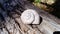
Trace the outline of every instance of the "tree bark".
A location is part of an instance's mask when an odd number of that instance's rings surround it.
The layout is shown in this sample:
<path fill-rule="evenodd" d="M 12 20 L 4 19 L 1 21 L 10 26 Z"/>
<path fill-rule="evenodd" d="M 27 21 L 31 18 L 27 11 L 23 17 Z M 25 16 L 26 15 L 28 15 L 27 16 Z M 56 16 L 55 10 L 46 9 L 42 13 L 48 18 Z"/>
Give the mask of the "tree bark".
<path fill-rule="evenodd" d="M 45 12 L 37 7 L 36 7 L 32 4 L 28 2 L 25 1 L 25 4 L 23 8 L 26 9 L 32 9 L 36 10 L 39 14 L 41 19 L 39 20 L 41 21 L 39 25 L 29 25 L 23 24 L 20 18 L 21 13 L 20 9 L 21 10 L 19 7 L 20 10 L 17 10 L 17 9 L 13 11 L 12 10 L 9 14 L 9 16 L 5 10 L 4 12 L 1 8 L 0 11 L 0 12 L 4 18 L 4 22 L 3 19 L 0 23 L 3 23 L 1 24 L 0 25 L 1 25 L 0 30 L 0 34 L 53 34 L 54 31 L 60 31 L 60 19 L 57 18 L 52 15 L 48 14 L 50 13 Z M 23 11 L 24 10 L 22 10 L 22 11 Z M 1 17 L 0 16 L 0 18 L 1 18 Z"/>

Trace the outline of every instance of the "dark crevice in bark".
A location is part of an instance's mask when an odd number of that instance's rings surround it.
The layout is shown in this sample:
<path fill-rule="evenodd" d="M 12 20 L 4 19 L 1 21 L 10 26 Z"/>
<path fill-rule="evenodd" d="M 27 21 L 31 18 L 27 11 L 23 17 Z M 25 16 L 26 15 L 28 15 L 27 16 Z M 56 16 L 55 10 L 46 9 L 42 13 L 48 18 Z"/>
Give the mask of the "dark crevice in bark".
<path fill-rule="evenodd" d="M 14 14 L 18 14 L 15 12 L 11 13 L 10 11 L 9 13 L 9 15 L 13 20 L 14 18 L 15 23 L 19 26 L 20 30 L 21 29 L 20 25 L 15 19 L 16 18 L 18 18 L 18 16 L 14 17 L 13 18 Z"/>
<path fill-rule="evenodd" d="M 7 29 L 8 34 L 10 34 L 10 33 L 6 26 L 5 27 L 6 31 Z"/>
<path fill-rule="evenodd" d="M 7 22 L 5 20 L 3 25 L 4 25 L 3 29 L 4 27 L 8 33 L 9 34 L 10 34 L 9 30 L 7 28 L 5 23 Z"/>
<path fill-rule="evenodd" d="M 15 20 L 15 23 L 18 24 L 18 25 L 21 30 L 21 27 L 19 23 Z"/>

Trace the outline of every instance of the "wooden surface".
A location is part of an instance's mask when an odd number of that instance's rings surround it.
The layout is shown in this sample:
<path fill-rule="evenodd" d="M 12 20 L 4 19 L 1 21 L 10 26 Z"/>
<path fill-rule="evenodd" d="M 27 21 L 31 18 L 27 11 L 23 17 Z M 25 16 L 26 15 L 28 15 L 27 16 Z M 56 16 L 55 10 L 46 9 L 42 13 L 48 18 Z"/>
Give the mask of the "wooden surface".
<path fill-rule="evenodd" d="M 28 3 L 30 2 L 25 2 L 24 8 L 25 7 L 24 9 L 32 9 L 36 10 L 39 14 L 41 18 L 41 20 L 39 21 L 41 21 L 39 25 L 29 25 L 23 24 L 20 18 L 21 12 L 19 10 L 15 10 L 15 12 L 13 12 L 13 11 L 9 13 L 9 14 L 8 16 L 5 10 L 4 12 L 1 8 L 0 11 L 0 12 L 3 16 L 5 20 L 5 21 L 0 22 L 2 23 L 2 22 L 4 23 L 0 25 L 2 25 L 0 28 L 0 34 L 53 34 L 54 31 L 60 31 L 60 19 L 56 18 L 58 17 L 53 17 L 55 16 L 48 14 L 50 13 L 45 12 L 37 7 L 36 7 L 32 4 Z M 20 8 L 19 7 L 19 9 L 20 9 Z M 19 13 L 19 14 L 18 15 L 18 13 Z"/>

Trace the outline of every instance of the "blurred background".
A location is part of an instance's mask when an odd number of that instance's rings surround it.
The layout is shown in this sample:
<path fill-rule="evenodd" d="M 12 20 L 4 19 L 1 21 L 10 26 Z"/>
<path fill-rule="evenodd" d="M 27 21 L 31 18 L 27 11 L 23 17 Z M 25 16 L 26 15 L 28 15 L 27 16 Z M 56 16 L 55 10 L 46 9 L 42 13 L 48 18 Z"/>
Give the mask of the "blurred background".
<path fill-rule="evenodd" d="M 53 15 L 59 18 L 60 18 L 60 0 L 27 0 L 32 3 L 39 8 L 47 12 L 48 12 Z"/>

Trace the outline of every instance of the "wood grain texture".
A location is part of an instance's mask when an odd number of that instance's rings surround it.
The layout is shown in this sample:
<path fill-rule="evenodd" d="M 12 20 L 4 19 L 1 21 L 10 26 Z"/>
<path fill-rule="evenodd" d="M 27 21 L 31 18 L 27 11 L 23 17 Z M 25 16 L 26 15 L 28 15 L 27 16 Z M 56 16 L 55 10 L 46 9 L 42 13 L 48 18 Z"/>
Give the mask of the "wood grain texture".
<path fill-rule="evenodd" d="M 32 4 L 26 1 L 24 2 L 25 4 L 24 3 L 25 8 L 23 9 L 32 9 L 36 10 L 42 19 L 40 24 L 38 25 L 29 25 L 23 24 L 20 17 L 21 13 L 21 11 L 19 10 L 15 10 L 10 12 L 9 14 L 9 16 L 5 10 L 4 12 L 1 8 L 0 10 L 0 14 L 1 13 L 5 20 L 4 23 L 4 27 L 1 27 L 0 30 L 0 34 L 53 34 L 54 31 L 60 31 L 60 19 L 58 19 L 58 18 L 54 16 L 49 14 L 50 13 L 45 12 L 37 7 L 36 7 Z M 18 15 L 18 13 L 19 13 L 19 14 Z"/>

